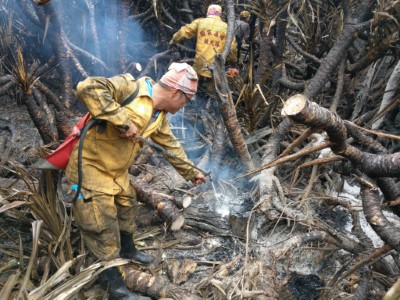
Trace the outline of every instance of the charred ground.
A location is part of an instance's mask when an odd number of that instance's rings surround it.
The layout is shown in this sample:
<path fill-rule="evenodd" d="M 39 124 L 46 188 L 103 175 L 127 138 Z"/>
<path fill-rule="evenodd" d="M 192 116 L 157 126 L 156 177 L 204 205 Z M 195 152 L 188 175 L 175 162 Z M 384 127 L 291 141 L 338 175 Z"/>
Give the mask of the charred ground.
<path fill-rule="evenodd" d="M 159 154 L 145 148 L 130 171 L 143 203 L 138 210 L 138 233 L 135 239 L 142 249 L 158 256 L 158 262 L 147 268 L 122 261 L 96 262 L 85 251 L 68 205 L 63 204 L 62 198 L 67 197 L 64 179 L 55 173 L 41 173 L 30 168 L 31 164 L 57 146 L 66 136 L 82 111 L 74 96 L 75 84 L 90 75 L 110 76 L 129 71 L 136 77 L 148 75 L 159 79 L 171 61 L 191 61 L 193 41 L 168 50 L 167 44 L 173 33 L 182 25 L 204 14 L 211 1 L 59 1 L 1 0 L 0 5 L 1 39 L 0 96 L 1 210 L 0 229 L 0 298 L 61 299 L 102 298 L 104 293 L 95 281 L 102 269 L 113 264 L 122 264 L 129 288 L 155 298 L 196 299 L 377 299 L 397 299 L 388 290 L 398 287 L 400 239 L 398 231 L 399 176 L 398 135 L 400 126 L 398 105 L 399 69 L 398 27 L 400 10 L 398 1 L 221 1 L 229 24 L 242 9 L 249 9 L 252 40 L 243 50 L 239 77 L 227 80 L 219 58 L 213 70 L 219 92 L 214 96 L 201 91 L 183 113 L 173 118 L 174 131 L 195 163 L 201 168 L 212 172 L 214 189 L 210 182 L 195 189 L 179 177 Z"/>

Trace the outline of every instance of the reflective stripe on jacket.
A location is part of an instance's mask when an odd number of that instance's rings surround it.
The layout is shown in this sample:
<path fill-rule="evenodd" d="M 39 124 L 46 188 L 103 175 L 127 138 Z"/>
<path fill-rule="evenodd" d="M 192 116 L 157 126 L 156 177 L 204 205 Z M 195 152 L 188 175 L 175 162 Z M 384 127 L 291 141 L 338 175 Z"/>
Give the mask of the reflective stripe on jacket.
<path fill-rule="evenodd" d="M 83 177 L 82 188 L 105 193 L 112 195 L 128 188 L 129 182 L 128 169 L 133 163 L 143 145 L 141 142 L 119 137 L 120 130 L 116 126 L 125 126 L 132 122 L 138 129 L 140 135 L 146 138 L 150 137 L 153 141 L 180 158 L 189 161 L 182 147 L 170 130 L 169 122 L 165 110 L 161 112 L 153 123 L 149 124 L 153 113 L 153 104 L 145 80 L 152 80 L 148 77 L 141 78 L 137 81 L 129 74 L 123 74 L 111 78 L 91 77 L 79 83 L 77 87 L 77 93 L 79 100 L 85 104 L 93 117 L 108 121 L 104 132 L 100 132 L 98 126 L 93 127 L 87 132 L 82 153 L 82 169 Z M 66 175 L 71 183 L 76 183 L 78 179 L 77 161 L 78 149 L 78 144 L 71 154 L 70 160 L 66 170 Z M 165 157 L 186 180 L 192 179 L 198 172 L 191 167 L 175 159 Z M 135 91 L 137 84 L 139 88 L 138 96 L 128 106 L 120 107 L 120 103 Z"/>
<path fill-rule="evenodd" d="M 196 45 L 196 52 L 193 67 L 200 76 L 211 78 L 211 73 L 207 67 L 215 60 L 215 53 L 222 53 L 225 45 L 227 30 L 227 23 L 221 20 L 221 18 L 217 16 L 209 16 L 206 18 L 200 18 L 195 20 L 191 23 L 182 27 L 173 35 L 172 40 L 173 43 L 179 43 L 181 40 L 186 39 L 197 38 Z M 231 45 L 230 52 L 226 61 L 236 64 L 237 48 L 235 38 Z"/>

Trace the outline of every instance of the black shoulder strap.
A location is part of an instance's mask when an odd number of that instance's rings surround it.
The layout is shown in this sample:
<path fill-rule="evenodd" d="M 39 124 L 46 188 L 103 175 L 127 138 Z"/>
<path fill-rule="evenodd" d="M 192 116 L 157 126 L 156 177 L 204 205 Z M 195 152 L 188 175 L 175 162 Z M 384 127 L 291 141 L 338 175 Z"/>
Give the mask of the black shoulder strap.
<path fill-rule="evenodd" d="M 136 88 L 134 92 L 132 94 L 122 101 L 121 106 L 125 106 L 131 103 L 136 97 L 139 91 L 139 85 L 136 81 Z"/>
<path fill-rule="evenodd" d="M 82 129 L 79 137 L 78 156 L 78 178 L 77 189 L 75 195 L 71 201 L 64 199 L 65 202 L 72 203 L 77 200 L 79 196 L 81 191 L 83 174 L 82 173 L 82 156 L 83 144 L 86 134 L 87 131 L 92 127 L 97 125 L 100 126 L 105 125 L 103 129 L 102 130 L 104 131 L 107 124 L 104 120 L 92 119 L 85 124 L 85 125 Z M 136 97 L 138 93 L 139 89 L 139 85 L 140 84 L 136 83 L 136 88 L 134 92 L 129 96 L 125 99 L 123 101 L 120 106 L 125 106 L 132 102 Z"/>

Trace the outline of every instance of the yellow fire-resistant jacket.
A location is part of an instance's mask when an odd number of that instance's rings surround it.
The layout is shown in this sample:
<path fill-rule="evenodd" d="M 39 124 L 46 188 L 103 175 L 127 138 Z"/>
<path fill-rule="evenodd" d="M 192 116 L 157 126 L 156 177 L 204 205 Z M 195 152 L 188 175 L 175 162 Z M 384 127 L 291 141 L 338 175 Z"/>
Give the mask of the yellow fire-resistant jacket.
<path fill-rule="evenodd" d="M 221 18 L 217 16 L 209 16 L 206 18 L 200 18 L 195 20 L 191 23 L 180 28 L 172 37 L 171 44 L 179 43 L 181 40 L 186 39 L 197 38 L 196 45 L 196 51 L 193 66 L 197 73 L 201 76 L 211 78 L 211 73 L 207 67 L 215 60 L 215 53 L 222 53 L 225 43 L 227 31 L 227 23 L 221 20 Z M 235 38 L 232 42 L 230 52 L 226 60 L 236 65 L 237 49 Z"/>
<path fill-rule="evenodd" d="M 150 122 L 153 112 L 153 103 L 145 80 L 149 80 L 154 83 L 149 77 L 144 77 L 136 81 L 131 74 L 125 74 L 109 78 L 91 77 L 79 83 L 77 87 L 78 98 L 84 103 L 94 118 L 106 120 L 107 124 L 105 131 L 100 134 L 98 126 L 94 126 L 87 132 L 82 153 L 82 169 L 83 177 L 82 188 L 114 195 L 128 188 L 129 182 L 128 168 L 131 166 L 143 145 L 141 142 L 119 137 L 120 130 L 116 126 L 124 127 L 131 122 L 138 128 L 139 134 L 145 138 L 150 137 L 153 141 L 183 160 L 190 162 L 187 157 L 182 147 L 170 130 L 168 118 L 165 111 L 161 111 L 154 122 Z M 78 183 L 78 168 L 77 164 L 78 150 L 77 144 L 72 153 L 66 170 L 66 174 L 70 183 Z M 198 172 L 193 168 L 178 160 L 166 156 L 166 158 L 187 181 L 194 178 Z M 136 99 L 126 106 L 122 107 L 119 104 L 135 91 L 137 84 L 139 89 Z"/>

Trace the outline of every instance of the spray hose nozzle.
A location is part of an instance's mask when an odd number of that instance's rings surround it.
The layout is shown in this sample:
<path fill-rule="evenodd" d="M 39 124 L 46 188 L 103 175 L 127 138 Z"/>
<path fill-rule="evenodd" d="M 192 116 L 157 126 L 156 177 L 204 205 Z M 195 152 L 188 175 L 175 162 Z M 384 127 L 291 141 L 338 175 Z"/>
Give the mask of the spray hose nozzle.
<path fill-rule="evenodd" d="M 211 183 L 213 180 L 211 173 L 211 171 L 205 174 L 206 178 L 208 176 L 210 180 Z"/>
<path fill-rule="evenodd" d="M 166 150 L 160 146 L 146 139 L 141 136 L 138 136 L 137 139 L 145 144 L 146 144 L 156 150 L 163 154 L 180 161 L 181 162 L 186 164 L 202 172 L 206 177 L 208 176 L 210 177 L 210 181 L 212 181 L 211 174 L 211 170 L 210 172 L 206 172 L 203 170 L 197 167 L 191 163 L 186 161 L 179 157 Z"/>

